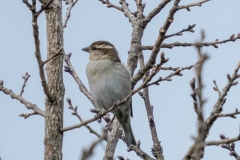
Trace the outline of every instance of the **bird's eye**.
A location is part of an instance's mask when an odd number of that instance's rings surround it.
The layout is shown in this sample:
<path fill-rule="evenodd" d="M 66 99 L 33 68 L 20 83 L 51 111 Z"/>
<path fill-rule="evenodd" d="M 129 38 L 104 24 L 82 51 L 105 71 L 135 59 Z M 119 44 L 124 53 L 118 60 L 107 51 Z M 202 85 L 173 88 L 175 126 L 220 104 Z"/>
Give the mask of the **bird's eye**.
<path fill-rule="evenodd" d="M 96 50 L 98 48 L 94 47 L 93 46 L 93 50 Z"/>

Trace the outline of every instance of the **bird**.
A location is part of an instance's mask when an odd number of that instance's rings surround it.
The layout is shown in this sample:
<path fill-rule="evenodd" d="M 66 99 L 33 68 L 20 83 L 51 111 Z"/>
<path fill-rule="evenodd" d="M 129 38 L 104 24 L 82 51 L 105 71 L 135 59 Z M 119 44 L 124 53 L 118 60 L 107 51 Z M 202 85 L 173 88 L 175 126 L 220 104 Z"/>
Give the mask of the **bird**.
<path fill-rule="evenodd" d="M 82 49 L 82 50 L 89 53 L 89 61 L 86 67 L 86 72 L 88 80 L 90 91 L 93 97 L 94 102 L 96 103 L 97 107 L 102 108 L 106 110 L 113 106 L 116 101 L 121 100 L 128 96 L 131 92 L 131 85 L 130 74 L 126 66 L 122 64 L 117 51 L 113 44 L 107 41 L 98 41 L 94 42 L 89 46 Z M 130 122 L 130 114 L 132 117 L 132 110 L 131 99 L 130 99 L 118 108 L 113 110 L 112 112 L 116 117 L 120 123 L 125 133 L 126 141 L 128 148 L 131 144 L 136 146 L 136 142 L 132 130 Z"/>

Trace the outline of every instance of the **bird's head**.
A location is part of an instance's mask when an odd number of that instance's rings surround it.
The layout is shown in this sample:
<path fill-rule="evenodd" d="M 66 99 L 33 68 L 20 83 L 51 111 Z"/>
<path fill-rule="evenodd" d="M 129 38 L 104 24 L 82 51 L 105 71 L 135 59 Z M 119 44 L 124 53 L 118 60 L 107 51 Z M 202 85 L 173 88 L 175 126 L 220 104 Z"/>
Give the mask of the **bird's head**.
<path fill-rule="evenodd" d="M 108 59 L 112 61 L 119 62 L 121 62 L 116 49 L 113 44 L 109 43 L 111 42 L 103 41 L 97 41 L 93 43 L 88 47 L 83 48 L 82 50 L 89 53 L 90 57 L 90 60 L 101 60 Z"/>

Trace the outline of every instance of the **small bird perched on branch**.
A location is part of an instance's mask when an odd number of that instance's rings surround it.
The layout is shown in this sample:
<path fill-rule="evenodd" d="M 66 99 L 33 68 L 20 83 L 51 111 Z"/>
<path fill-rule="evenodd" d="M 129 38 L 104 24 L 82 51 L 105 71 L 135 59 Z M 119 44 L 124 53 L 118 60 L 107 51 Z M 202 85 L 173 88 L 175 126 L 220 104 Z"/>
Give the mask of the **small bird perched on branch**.
<path fill-rule="evenodd" d="M 88 63 L 86 68 L 86 72 L 88 80 L 91 93 L 95 102 L 97 106 L 106 110 L 110 108 L 117 100 L 122 100 L 131 93 L 131 86 L 130 75 L 126 67 L 122 64 L 117 51 L 115 47 L 110 43 L 106 41 L 96 41 L 89 46 L 82 49 L 84 51 L 89 53 L 90 59 Z M 127 143 L 127 147 L 131 144 L 136 145 L 136 142 L 132 130 L 130 123 L 130 112 L 132 116 L 131 100 L 128 100 L 125 104 L 121 105 L 118 109 L 114 109 L 112 112 L 116 116 L 122 127 L 125 133 Z"/>

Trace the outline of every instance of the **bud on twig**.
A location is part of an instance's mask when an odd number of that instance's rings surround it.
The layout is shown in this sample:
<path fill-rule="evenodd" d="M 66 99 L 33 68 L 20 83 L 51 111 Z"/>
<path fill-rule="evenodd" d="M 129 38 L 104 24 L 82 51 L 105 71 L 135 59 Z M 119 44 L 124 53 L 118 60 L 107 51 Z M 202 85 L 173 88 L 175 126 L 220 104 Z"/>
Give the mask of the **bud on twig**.
<path fill-rule="evenodd" d="M 225 135 L 223 134 L 221 134 L 219 135 L 221 139 L 225 139 Z"/>
<path fill-rule="evenodd" d="M 228 80 L 232 79 L 231 78 L 230 74 L 227 74 L 227 75 Z"/>
<path fill-rule="evenodd" d="M 0 79 L 0 85 L 3 85 L 4 84 L 3 80 Z"/>

